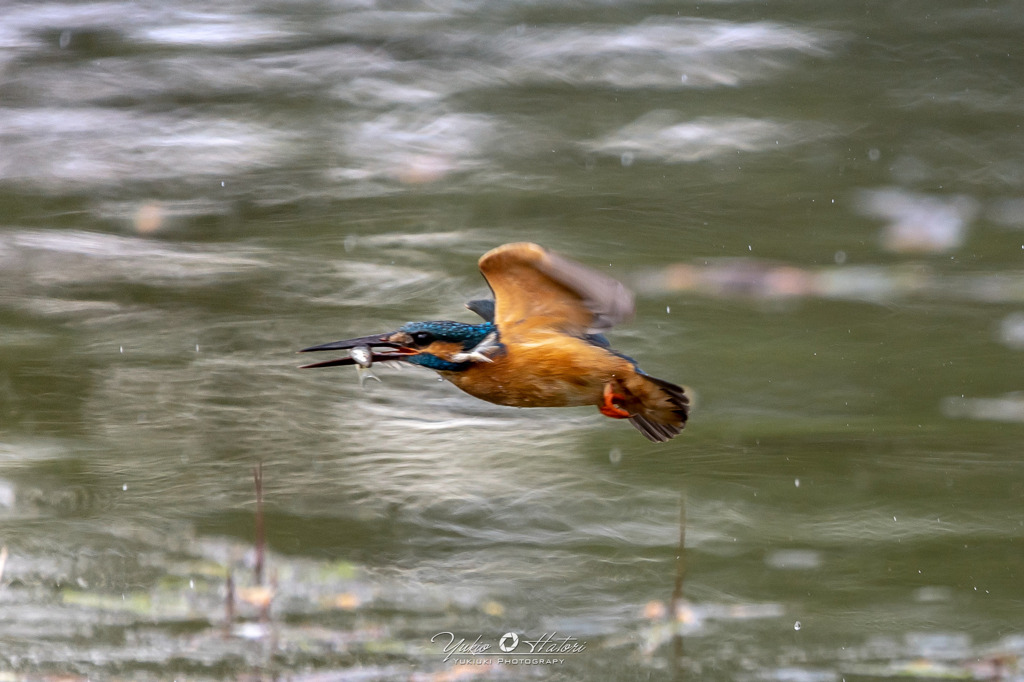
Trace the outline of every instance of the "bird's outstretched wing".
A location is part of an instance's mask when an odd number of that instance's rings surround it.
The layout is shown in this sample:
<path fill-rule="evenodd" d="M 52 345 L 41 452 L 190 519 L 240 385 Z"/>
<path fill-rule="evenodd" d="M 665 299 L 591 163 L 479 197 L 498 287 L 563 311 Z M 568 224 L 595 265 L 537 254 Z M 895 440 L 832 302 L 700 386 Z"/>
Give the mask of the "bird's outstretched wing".
<path fill-rule="evenodd" d="M 480 257 L 479 267 L 495 296 L 494 320 L 500 329 L 523 322 L 533 325 L 552 327 L 571 334 L 584 335 L 607 330 L 616 324 L 632 317 L 634 310 L 633 296 L 626 287 L 613 278 L 531 243 L 511 243 L 496 248 Z"/>

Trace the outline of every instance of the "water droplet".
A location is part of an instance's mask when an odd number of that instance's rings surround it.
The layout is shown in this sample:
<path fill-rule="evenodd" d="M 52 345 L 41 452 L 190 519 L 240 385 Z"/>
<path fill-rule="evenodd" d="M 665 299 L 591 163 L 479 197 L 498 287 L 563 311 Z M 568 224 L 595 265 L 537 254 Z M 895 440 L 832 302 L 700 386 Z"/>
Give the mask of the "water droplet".
<path fill-rule="evenodd" d="M 836 264 L 841 264 L 839 265 L 846 263 L 847 255 L 845 251 L 840 250 L 835 252 L 834 256 L 834 260 Z"/>
<path fill-rule="evenodd" d="M 795 487 L 799 488 L 800 486 L 800 479 L 798 478 L 796 478 L 794 482 L 795 486 Z"/>
<path fill-rule="evenodd" d="M 122 487 L 122 491 L 127 491 L 128 487 L 127 484 L 123 484 Z"/>
<path fill-rule="evenodd" d="M 801 630 L 802 626 L 800 621 L 796 621 L 794 625 L 794 630 L 798 631 Z"/>
<path fill-rule="evenodd" d="M 671 313 L 671 308 L 670 306 L 666 306 L 666 312 L 667 314 Z"/>
<path fill-rule="evenodd" d="M 620 463 L 622 459 L 622 451 L 618 448 L 613 448 L 609 453 L 609 460 L 611 464 L 616 465 Z"/>

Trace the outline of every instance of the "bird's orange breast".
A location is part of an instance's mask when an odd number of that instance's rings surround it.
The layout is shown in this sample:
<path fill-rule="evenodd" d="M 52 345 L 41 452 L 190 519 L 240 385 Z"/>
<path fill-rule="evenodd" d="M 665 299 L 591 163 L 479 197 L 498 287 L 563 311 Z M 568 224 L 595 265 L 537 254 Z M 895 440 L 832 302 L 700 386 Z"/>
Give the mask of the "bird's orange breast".
<path fill-rule="evenodd" d="M 494 355 L 491 363 L 476 363 L 466 371 L 442 373 L 445 377 L 462 390 L 478 398 L 502 405 L 521 407 L 563 407 L 601 404 L 603 386 L 614 379 L 622 380 L 636 372 L 633 365 L 627 360 L 585 340 L 552 332 L 521 338 L 501 338 L 505 346 L 504 352 Z"/>

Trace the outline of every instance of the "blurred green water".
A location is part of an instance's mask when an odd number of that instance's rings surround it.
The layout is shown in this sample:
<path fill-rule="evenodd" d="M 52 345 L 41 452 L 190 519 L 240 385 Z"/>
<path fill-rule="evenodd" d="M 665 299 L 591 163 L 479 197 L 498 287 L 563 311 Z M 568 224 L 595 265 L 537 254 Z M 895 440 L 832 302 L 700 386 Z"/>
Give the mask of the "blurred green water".
<path fill-rule="evenodd" d="M 473 10 L 453 5 L 181 8 L 50 3 L 15 5 L 5 23 L 0 90 L 0 541 L 8 550 L 0 593 L 0 672 L 14 679 L 250 679 L 884 679 L 903 675 L 1018 679 L 1022 643 L 1021 390 L 1022 208 L 1016 15 L 1011 4 L 981 9 L 908 2 L 863 12 L 820 6 L 509 5 Z M 517 410 L 478 403 L 425 372 L 384 369 L 362 390 L 350 370 L 297 371 L 296 348 L 389 329 L 410 319 L 471 319 L 462 302 L 486 292 L 474 261 L 493 245 L 532 239 L 619 276 L 639 292 L 637 320 L 611 338 L 653 374 L 688 385 L 698 404 L 683 436 L 659 447 L 590 410 Z M 429 640 L 440 631 L 496 644 L 506 631 L 533 640 L 554 632 L 588 643 L 561 664 L 459 666 Z M 255 513 L 252 468 L 263 464 L 271 606 L 252 578 Z M 666 613 L 683 555 L 683 603 Z M 236 586 L 232 624 L 226 625 L 228 572 Z"/>

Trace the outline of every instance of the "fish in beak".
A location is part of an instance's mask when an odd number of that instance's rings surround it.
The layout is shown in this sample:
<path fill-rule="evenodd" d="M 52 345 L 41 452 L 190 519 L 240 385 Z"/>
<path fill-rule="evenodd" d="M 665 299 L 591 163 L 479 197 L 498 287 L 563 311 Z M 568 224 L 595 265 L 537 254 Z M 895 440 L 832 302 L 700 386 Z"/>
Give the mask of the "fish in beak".
<path fill-rule="evenodd" d="M 387 334 L 380 334 L 333 342 L 310 347 L 297 351 L 302 353 L 324 351 L 349 350 L 349 356 L 300 366 L 301 369 L 354 365 L 362 369 L 369 369 L 374 362 L 381 362 L 403 360 L 406 356 L 417 355 L 420 351 L 391 339 L 406 336 L 396 332 Z"/>

